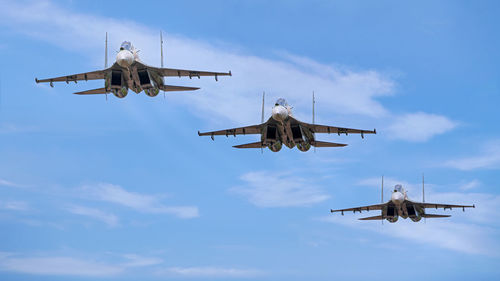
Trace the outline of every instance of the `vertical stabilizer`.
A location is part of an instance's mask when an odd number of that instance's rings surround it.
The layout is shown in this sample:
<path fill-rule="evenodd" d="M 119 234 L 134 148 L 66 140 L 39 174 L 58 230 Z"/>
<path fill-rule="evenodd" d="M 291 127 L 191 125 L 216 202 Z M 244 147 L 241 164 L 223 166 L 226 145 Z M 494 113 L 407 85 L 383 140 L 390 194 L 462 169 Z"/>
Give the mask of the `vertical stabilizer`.
<path fill-rule="evenodd" d="M 264 123 L 264 112 L 265 96 L 265 92 L 263 92 L 262 101 L 262 108 L 261 119 L 261 123 Z"/>
<path fill-rule="evenodd" d="M 315 99 L 314 90 L 312 93 L 312 123 L 314 126 L 315 122 Z M 314 146 L 314 153 L 316 153 L 316 146 Z"/>
<path fill-rule="evenodd" d="M 312 97 L 312 123 L 314 126 L 315 122 L 315 95 L 313 90 Z"/>
<path fill-rule="evenodd" d="M 383 194 L 384 195 L 383 191 L 384 183 L 384 176 L 382 176 L 381 187 L 381 201 L 382 205 L 384 202 L 384 198 Z M 382 219 L 381 221 L 383 226 L 383 220 L 384 220 L 383 216 L 383 212 L 385 211 L 381 210 L 382 215 Z"/>
<path fill-rule="evenodd" d="M 425 196 L 424 181 L 424 174 L 422 174 L 422 202 L 425 203 Z"/>
<path fill-rule="evenodd" d="M 108 34 L 106 31 L 105 42 L 105 63 L 104 68 L 106 69 L 108 66 Z"/>
<path fill-rule="evenodd" d="M 265 100 L 265 90 L 263 93 L 262 100 L 262 104 L 261 119 L 261 124 L 264 123 L 264 116 Z M 263 146 L 261 146 L 261 154 L 263 154 Z"/>
<path fill-rule="evenodd" d="M 160 31 L 160 40 L 161 56 L 161 68 L 165 67 L 164 66 L 163 48 L 163 42 L 162 35 L 162 31 Z"/>
<path fill-rule="evenodd" d="M 384 203 L 383 195 L 385 194 L 383 194 L 384 180 L 384 176 L 382 176 L 381 187 L 381 203 Z"/>

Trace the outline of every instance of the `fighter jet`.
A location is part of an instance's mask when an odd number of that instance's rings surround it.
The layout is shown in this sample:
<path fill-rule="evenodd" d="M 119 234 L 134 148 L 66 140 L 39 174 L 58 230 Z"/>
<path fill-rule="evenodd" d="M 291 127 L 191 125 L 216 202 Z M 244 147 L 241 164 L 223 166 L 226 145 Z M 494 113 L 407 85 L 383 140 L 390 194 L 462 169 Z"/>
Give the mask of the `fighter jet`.
<path fill-rule="evenodd" d="M 432 208 L 436 209 L 440 208 L 452 210 L 452 208 L 459 208 L 465 211 L 465 208 L 475 208 L 475 205 L 454 205 L 450 204 L 428 203 L 425 202 L 424 184 L 422 184 L 422 202 L 413 201 L 409 199 L 405 190 L 400 184 L 395 185 L 391 195 L 391 200 L 385 203 L 383 201 L 383 178 L 382 181 L 382 203 L 380 204 L 345 209 L 331 210 L 331 213 L 340 211 L 343 216 L 345 212 L 352 211 L 353 213 L 358 212 L 376 210 L 380 210 L 382 215 L 362 218 L 358 220 L 386 220 L 392 223 L 396 222 L 400 216 L 404 219 L 410 218 L 413 222 L 417 222 L 424 218 L 438 218 L 449 217 L 452 215 L 431 214 L 427 214 L 425 210 L 427 208 Z"/>
<path fill-rule="evenodd" d="M 280 151 L 283 145 L 291 149 L 296 146 L 299 150 L 304 152 L 309 150 L 311 146 L 318 147 L 342 147 L 348 144 L 334 143 L 315 140 L 315 133 L 325 133 L 346 134 L 360 134 L 363 139 L 365 134 L 376 134 L 376 130 L 364 130 L 320 125 L 314 124 L 314 94 L 313 97 L 313 122 L 312 124 L 299 121 L 292 116 L 292 109 L 283 98 L 279 98 L 272 109 L 272 116 L 264 123 L 264 96 L 263 94 L 262 111 L 262 124 L 243 127 L 203 133 L 198 132 L 198 136 L 211 136 L 213 141 L 215 135 L 235 136 L 238 135 L 257 134 L 261 134 L 261 140 L 257 142 L 233 146 L 236 148 L 263 148 L 268 147 L 271 151 L 276 152 Z"/>
<path fill-rule="evenodd" d="M 124 98 L 128 93 L 129 89 L 138 94 L 143 91 L 147 95 L 151 97 L 157 96 L 160 91 L 188 91 L 200 89 L 196 87 L 173 86 L 164 84 L 164 77 L 171 77 L 175 76 L 182 77 L 189 77 L 214 76 L 217 82 L 219 76 L 231 76 L 231 72 L 226 73 L 176 69 L 168 68 L 163 68 L 163 42 L 161 34 L 161 67 L 155 67 L 144 64 L 140 59 L 138 53 L 139 51 L 128 41 L 123 42 L 117 54 L 115 63 L 111 67 L 107 68 L 107 35 L 106 33 L 105 62 L 105 69 L 101 70 L 46 79 L 39 79 L 35 78 L 36 83 L 48 82 L 52 88 L 54 82 L 75 82 L 83 80 L 104 80 L 104 87 L 102 88 L 73 93 L 79 95 L 105 94 L 112 93 L 119 98 Z"/>

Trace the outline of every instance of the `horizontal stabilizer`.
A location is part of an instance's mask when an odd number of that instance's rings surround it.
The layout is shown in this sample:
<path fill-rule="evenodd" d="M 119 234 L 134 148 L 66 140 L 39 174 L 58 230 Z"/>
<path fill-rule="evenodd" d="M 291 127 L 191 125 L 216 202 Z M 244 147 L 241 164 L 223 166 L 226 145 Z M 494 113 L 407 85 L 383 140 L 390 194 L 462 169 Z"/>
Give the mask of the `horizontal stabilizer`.
<path fill-rule="evenodd" d="M 375 216 L 369 217 L 361 218 L 358 220 L 383 220 L 384 218 L 380 215 L 379 216 Z"/>
<path fill-rule="evenodd" d="M 447 215 L 431 214 L 422 214 L 421 216 L 424 218 L 440 218 L 449 217 L 452 215 Z"/>
<path fill-rule="evenodd" d="M 165 91 L 191 91 L 201 89 L 197 87 L 192 87 L 178 86 L 168 85 L 164 85 L 160 87 L 160 90 Z"/>
<path fill-rule="evenodd" d="M 232 147 L 239 148 L 261 148 L 265 146 L 260 142 L 254 142 L 256 143 L 251 143 L 239 145 L 234 146 Z"/>
<path fill-rule="evenodd" d="M 319 141 L 313 141 L 315 142 L 311 142 L 311 146 L 312 145 L 316 147 L 342 147 L 347 146 L 347 144 L 335 143 Z"/>
<path fill-rule="evenodd" d="M 75 92 L 74 94 L 80 95 L 84 95 L 99 94 L 106 94 L 106 89 L 104 88 L 101 88 L 97 89 L 90 90 L 79 92 Z"/>

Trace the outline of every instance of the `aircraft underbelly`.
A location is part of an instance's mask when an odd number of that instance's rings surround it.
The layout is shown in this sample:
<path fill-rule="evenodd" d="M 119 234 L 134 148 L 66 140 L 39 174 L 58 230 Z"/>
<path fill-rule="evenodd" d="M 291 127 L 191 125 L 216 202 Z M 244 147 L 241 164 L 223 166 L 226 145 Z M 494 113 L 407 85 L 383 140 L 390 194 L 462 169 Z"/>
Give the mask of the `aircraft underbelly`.
<path fill-rule="evenodd" d="M 295 143 L 291 134 L 290 123 L 289 121 L 285 121 L 281 124 L 278 124 L 278 129 L 281 140 L 283 144 L 284 144 L 291 149 L 291 148 L 295 147 Z"/>

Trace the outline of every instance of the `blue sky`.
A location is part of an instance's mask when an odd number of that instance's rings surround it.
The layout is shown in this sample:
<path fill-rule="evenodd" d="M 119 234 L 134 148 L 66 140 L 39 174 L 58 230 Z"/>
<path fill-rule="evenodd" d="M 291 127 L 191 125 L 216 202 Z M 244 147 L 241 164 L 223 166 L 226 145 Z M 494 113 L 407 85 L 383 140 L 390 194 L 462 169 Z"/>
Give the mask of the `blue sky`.
<path fill-rule="evenodd" d="M 499 55 L 498 20 L 499 4 L 495 1 L 422 1 L 408 4 L 395 1 L 201 1 L 146 2 L 0 1 L 0 48 L 2 63 L 0 74 L 0 280 L 260 280 L 330 280 L 337 278 L 356 280 L 382 280 L 395 276 L 403 280 L 499 279 L 500 255 L 499 177 L 500 161 L 500 136 L 498 132 Z M 233 77 L 166 80 L 171 85 L 201 86 L 201 90 L 152 98 L 131 93 L 125 99 L 75 96 L 72 92 L 102 87 L 101 81 L 55 86 L 34 83 L 34 79 L 96 70 L 104 66 L 104 32 L 109 31 L 111 62 L 121 41 L 131 40 L 147 64 L 160 65 L 159 30 L 165 36 L 165 66 L 170 67 L 233 72 Z M 234 149 L 230 146 L 258 140 L 257 136 L 206 138 L 197 137 L 197 132 L 259 123 L 261 92 L 266 91 L 266 116 L 277 97 L 287 98 L 299 120 L 311 121 L 311 91 L 316 93 L 316 122 L 325 124 L 377 130 L 378 134 L 364 137 L 317 135 L 320 140 L 349 143 L 345 148 L 303 152 L 285 149 L 277 153 Z M 331 215 L 328 210 L 380 202 L 380 176 L 385 175 L 387 186 L 403 183 L 412 199 L 421 200 L 420 179 L 425 172 L 427 201 L 477 205 L 472 211 L 435 211 L 453 214 L 451 218 L 417 223 L 402 220 L 395 224 L 357 221 L 361 214 Z"/>

